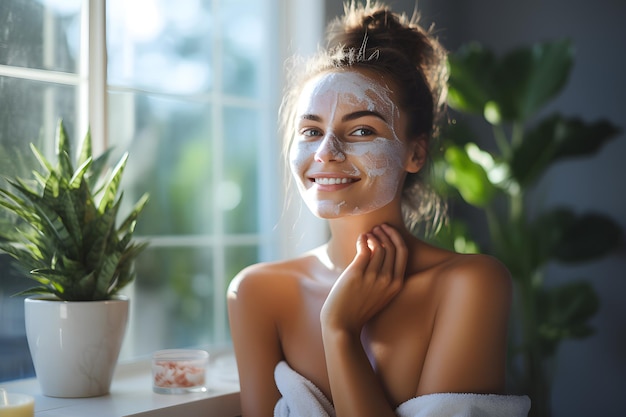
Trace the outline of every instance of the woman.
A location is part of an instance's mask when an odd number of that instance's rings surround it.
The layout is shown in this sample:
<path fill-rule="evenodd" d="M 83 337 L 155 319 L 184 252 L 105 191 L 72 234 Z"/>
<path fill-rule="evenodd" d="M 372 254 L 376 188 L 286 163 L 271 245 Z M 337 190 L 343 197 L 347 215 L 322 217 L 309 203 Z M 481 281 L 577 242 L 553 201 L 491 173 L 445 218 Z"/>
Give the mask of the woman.
<path fill-rule="evenodd" d="M 445 92 L 444 53 L 438 42 L 415 21 L 395 14 L 381 4 L 354 5 L 346 6 L 346 15 L 329 26 L 329 48 L 310 61 L 298 78 L 294 78 L 282 109 L 290 167 L 303 199 L 315 215 L 328 220 L 331 235 L 328 243 L 296 259 L 254 265 L 243 270 L 230 285 L 228 299 L 232 335 L 240 377 L 243 416 L 300 415 L 375 416 L 428 415 L 428 407 L 440 411 L 448 407 L 496 407 L 494 415 L 525 415 L 528 409 L 527 398 L 500 395 L 504 390 L 507 323 L 511 299 L 510 275 L 503 264 L 485 255 L 462 255 L 431 246 L 411 234 L 416 221 L 437 220 L 438 206 L 421 177 L 427 163 L 429 144 Z M 428 395 L 439 393 L 471 393 L 467 395 Z"/>

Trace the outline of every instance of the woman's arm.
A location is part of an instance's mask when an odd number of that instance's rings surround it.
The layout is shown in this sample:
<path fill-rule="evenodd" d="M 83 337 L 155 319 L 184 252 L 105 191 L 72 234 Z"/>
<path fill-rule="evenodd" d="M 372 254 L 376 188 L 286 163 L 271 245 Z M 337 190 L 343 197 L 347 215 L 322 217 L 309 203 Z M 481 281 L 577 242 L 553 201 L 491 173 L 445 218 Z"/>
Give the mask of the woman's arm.
<path fill-rule="evenodd" d="M 374 228 L 372 233 L 360 237 L 357 243 L 357 255 L 334 285 L 321 311 L 322 334 L 330 386 L 337 416 L 382 417 L 395 415 L 393 408 L 386 396 L 380 382 L 374 372 L 361 344 L 360 336 L 364 325 L 376 314 L 382 310 L 398 293 L 403 286 L 407 255 L 406 245 L 398 233 L 388 226 Z"/>
<path fill-rule="evenodd" d="M 462 256 L 442 272 L 438 279 L 441 284 L 439 305 L 432 335 L 416 395 L 443 392 L 470 393 L 503 393 L 505 388 L 505 372 L 507 329 L 512 293 L 510 274 L 507 269 L 496 259 L 483 255 Z"/>
<path fill-rule="evenodd" d="M 231 333 L 237 361 L 240 382 L 242 415 L 246 417 L 269 417 L 273 415 L 274 406 L 281 397 L 274 381 L 274 369 L 276 365 L 282 358 L 279 337 L 276 326 L 276 315 L 274 298 L 267 289 L 272 286 L 268 281 L 268 276 L 253 266 L 241 272 L 233 281 L 229 287 L 228 294 L 228 307 Z"/>

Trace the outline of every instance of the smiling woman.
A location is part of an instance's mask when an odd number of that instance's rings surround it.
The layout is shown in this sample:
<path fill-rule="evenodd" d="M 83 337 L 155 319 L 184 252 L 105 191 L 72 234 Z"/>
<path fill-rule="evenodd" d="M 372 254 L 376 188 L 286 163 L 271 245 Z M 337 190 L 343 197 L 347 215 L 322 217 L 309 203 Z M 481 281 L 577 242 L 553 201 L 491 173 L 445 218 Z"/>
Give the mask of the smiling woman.
<path fill-rule="evenodd" d="M 346 14 L 329 26 L 329 46 L 296 71 L 281 110 L 290 168 L 303 200 L 315 215 L 327 221 L 331 235 L 327 243 L 292 259 L 251 265 L 240 272 L 230 285 L 228 298 L 231 329 L 240 376 L 242 411 L 245 416 L 297 415 L 344 416 L 426 416 L 434 410 L 443 416 L 459 415 L 456 410 L 478 410 L 481 416 L 525 416 L 529 408 L 528 397 L 505 395 L 505 363 L 507 324 L 511 298 L 510 275 L 498 260 L 484 255 L 462 255 L 429 245 L 411 233 L 417 221 L 428 225 L 440 218 L 440 206 L 424 179 L 430 141 L 436 132 L 438 112 L 445 97 L 445 55 L 437 40 L 413 19 L 393 13 L 380 3 L 346 6 Z"/>

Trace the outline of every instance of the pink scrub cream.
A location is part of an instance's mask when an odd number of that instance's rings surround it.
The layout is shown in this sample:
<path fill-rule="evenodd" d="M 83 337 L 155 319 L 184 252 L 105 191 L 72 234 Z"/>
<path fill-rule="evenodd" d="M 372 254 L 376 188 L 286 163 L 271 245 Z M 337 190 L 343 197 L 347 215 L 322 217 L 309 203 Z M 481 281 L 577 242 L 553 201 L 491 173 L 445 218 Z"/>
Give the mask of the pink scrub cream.
<path fill-rule="evenodd" d="M 209 354 L 203 350 L 177 349 L 168 349 L 155 352 L 152 358 L 153 391 L 157 393 L 166 394 L 180 394 L 190 392 L 201 392 L 206 391 L 205 383 Z"/>

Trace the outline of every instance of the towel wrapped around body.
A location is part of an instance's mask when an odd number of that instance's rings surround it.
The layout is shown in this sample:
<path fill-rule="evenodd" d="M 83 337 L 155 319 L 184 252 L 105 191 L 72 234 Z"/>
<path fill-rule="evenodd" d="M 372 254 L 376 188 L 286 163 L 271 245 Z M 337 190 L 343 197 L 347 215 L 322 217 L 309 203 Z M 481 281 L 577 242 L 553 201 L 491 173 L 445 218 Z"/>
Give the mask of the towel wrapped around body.
<path fill-rule="evenodd" d="M 399 405 L 395 411 L 399 417 L 526 417 L 530 408 L 530 399 L 526 396 L 483 394 L 439 393 L 415 397 Z M 285 361 L 280 361 L 275 369 L 275 380 L 282 397 L 277 403 L 274 410 L 274 417 L 335 417 L 335 411 L 333 406 L 320 389 L 310 381 L 292 369 Z"/>

